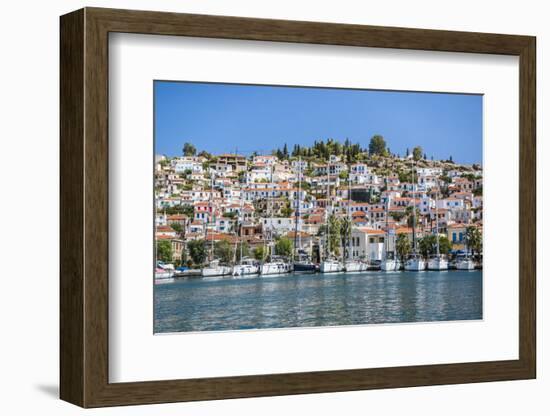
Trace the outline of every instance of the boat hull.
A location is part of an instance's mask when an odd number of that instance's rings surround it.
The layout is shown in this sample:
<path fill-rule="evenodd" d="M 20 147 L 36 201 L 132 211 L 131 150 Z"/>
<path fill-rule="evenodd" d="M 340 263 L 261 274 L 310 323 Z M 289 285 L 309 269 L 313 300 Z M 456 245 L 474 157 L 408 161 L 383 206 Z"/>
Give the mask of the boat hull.
<path fill-rule="evenodd" d="M 320 267 L 320 272 L 323 273 L 332 273 L 339 272 L 343 271 L 343 267 L 341 263 L 337 262 L 329 261 L 322 261 Z"/>
<path fill-rule="evenodd" d="M 349 261 L 344 264 L 344 270 L 347 272 L 362 272 L 367 270 L 367 265 L 362 262 L 358 261 Z"/>
<path fill-rule="evenodd" d="M 475 264 L 473 260 L 463 260 L 457 262 L 456 265 L 457 270 L 474 270 L 475 268 Z"/>
<path fill-rule="evenodd" d="M 312 273 L 316 271 L 316 267 L 314 264 L 308 263 L 294 263 L 294 272 L 309 273 L 307 272 Z"/>
<path fill-rule="evenodd" d="M 208 277 L 221 276 L 230 275 L 232 271 L 230 267 L 224 266 L 221 266 L 217 267 L 213 267 L 203 268 L 200 274 L 204 277 Z"/>
<path fill-rule="evenodd" d="M 425 261 L 422 259 L 413 259 L 411 260 L 406 260 L 404 268 L 408 271 L 421 271 L 425 270 L 426 266 Z"/>
<path fill-rule="evenodd" d="M 261 269 L 257 266 L 251 265 L 239 265 L 233 267 L 232 275 L 235 276 L 239 276 L 252 275 L 259 274 L 260 270 Z"/>
<path fill-rule="evenodd" d="M 439 258 L 440 259 L 430 259 L 427 266 L 428 270 L 448 270 L 449 267 L 447 259 L 443 259 Z"/>
<path fill-rule="evenodd" d="M 387 259 L 381 261 L 380 267 L 382 271 L 394 271 L 398 270 L 397 260 Z"/>
<path fill-rule="evenodd" d="M 285 263 L 266 263 L 261 266 L 260 273 L 262 275 L 271 275 L 286 274 L 291 272 L 293 267 L 289 264 Z"/>

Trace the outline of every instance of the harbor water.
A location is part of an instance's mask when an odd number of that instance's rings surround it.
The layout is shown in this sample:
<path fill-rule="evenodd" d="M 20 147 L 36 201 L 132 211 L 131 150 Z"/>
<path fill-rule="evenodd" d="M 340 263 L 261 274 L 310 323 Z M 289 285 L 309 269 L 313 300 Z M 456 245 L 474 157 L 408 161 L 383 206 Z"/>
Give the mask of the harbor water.
<path fill-rule="evenodd" d="M 353 325 L 464 320 L 482 320 L 482 270 L 470 271 L 448 270 L 450 271 L 341 273 L 329 274 L 292 274 L 263 277 L 256 276 L 245 278 L 222 277 L 206 279 L 196 278 L 155 285 L 154 296 L 154 333 L 198 331 L 215 331 Z"/>

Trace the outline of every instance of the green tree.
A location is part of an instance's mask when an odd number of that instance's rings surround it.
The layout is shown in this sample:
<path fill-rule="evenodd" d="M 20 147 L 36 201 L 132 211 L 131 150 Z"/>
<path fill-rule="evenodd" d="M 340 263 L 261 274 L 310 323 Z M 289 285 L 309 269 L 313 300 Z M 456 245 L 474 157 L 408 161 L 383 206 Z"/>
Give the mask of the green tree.
<path fill-rule="evenodd" d="M 264 247 L 263 246 L 259 246 L 255 248 L 254 247 L 253 254 L 254 258 L 259 261 L 264 261 L 266 258 L 267 253 Z"/>
<path fill-rule="evenodd" d="M 351 222 L 349 218 L 350 217 L 345 217 L 341 219 L 340 220 L 340 231 L 341 243 L 345 257 L 349 257 L 348 249 L 349 247 L 349 242 L 351 227 Z"/>
<path fill-rule="evenodd" d="M 445 184 L 449 184 L 453 181 L 452 180 L 448 175 L 444 174 L 439 177 L 439 180 L 443 181 Z"/>
<path fill-rule="evenodd" d="M 232 245 L 227 240 L 223 240 L 215 243 L 214 248 L 214 256 L 219 259 L 224 263 L 229 263 L 233 260 L 234 249 Z"/>
<path fill-rule="evenodd" d="M 414 219 L 413 212 L 413 206 L 409 206 L 406 208 L 407 222 L 407 226 L 411 228 L 413 227 L 413 223 Z M 416 224 L 414 224 L 415 227 L 418 227 L 419 219 L 421 215 L 420 209 L 416 208 Z"/>
<path fill-rule="evenodd" d="M 281 237 L 276 241 L 275 246 L 275 252 L 277 255 L 284 256 L 288 257 L 291 256 L 293 248 L 293 244 L 292 242 L 289 238 L 285 237 Z"/>
<path fill-rule="evenodd" d="M 192 240 L 187 243 L 187 248 L 189 252 L 189 255 L 195 265 L 202 265 L 206 259 L 206 253 L 207 255 L 205 241 L 203 240 Z"/>
<path fill-rule="evenodd" d="M 250 255 L 250 247 L 248 243 L 244 242 L 242 244 L 242 256 L 243 258 L 251 256 Z M 236 256 L 236 260 L 239 261 L 240 261 L 241 257 L 241 249 L 240 244 L 237 248 Z"/>
<path fill-rule="evenodd" d="M 430 234 L 425 236 L 419 240 L 419 249 L 422 255 L 427 256 L 431 254 L 436 254 L 436 248 L 437 238 L 434 234 Z M 446 236 L 439 236 L 439 241 L 440 249 L 439 247 L 440 254 L 448 254 L 451 249 L 451 244 L 449 240 Z"/>
<path fill-rule="evenodd" d="M 403 212 L 397 211 L 393 211 L 395 212 L 391 212 L 390 215 L 394 220 L 398 222 L 402 220 L 406 214 Z"/>
<path fill-rule="evenodd" d="M 413 150 L 413 158 L 416 162 L 417 161 L 421 159 L 423 154 L 423 150 L 421 146 L 416 146 Z"/>
<path fill-rule="evenodd" d="M 287 144 L 285 142 L 282 153 L 284 159 L 288 159 L 289 155 Z"/>
<path fill-rule="evenodd" d="M 160 240 L 162 241 L 157 241 L 157 259 L 158 261 L 167 262 L 171 262 L 172 260 L 172 246 L 170 241 L 166 240 Z"/>
<path fill-rule="evenodd" d="M 405 234 L 400 234 L 397 236 L 396 243 L 396 250 L 399 257 L 399 258 L 403 259 L 410 253 L 411 249 L 412 248 L 411 243 L 407 235 Z"/>
<path fill-rule="evenodd" d="M 480 255 L 482 251 L 482 235 L 480 231 L 477 227 L 473 226 L 469 226 L 466 230 L 465 241 L 466 246 L 468 251 L 469 250 L 474 254 Z"/>
<path fill-rule="evenodd" d="M 168 225 L 172 226 L 170 227 L 179 234 L 180 234 L 183 232 L 183 228 L 181 224 L 182 223 L 176 222 L 172 222 Z"/>
<path fill-rule="evenodd" d="M 182 151 L 185 157 L 186 156 L 194 156 L 196 153 L 196 149 L 194 145 L 188 142 L 186 142 L 183 147 Z"/>
<path fill-rule="evenodd" d="M 371 155 L 382 155 L 385 153 L 386 147 L 386 143 L 382 135 L 374 135 L 370 140 L 369 146 L 368 150 Z"/>
<path fill-rule="evenodd" d="M 329 238 L 330 246 L 330 250 L 332 252 L 327 254 L 332 254 L 339 255 L 340 249 L 341 234 L 342 228 L 340 219 L 333 214 L 331 214 L 328 221 Z"/>
<path fill-rule="evenodd" d="M 398 170 L 398 177 L 400 182 L 403 183 L 412 183 L 412 171 L 404 171 L 400 170 L 399 172 Z"/>
<path fill-rule="evenodd" d="M 349 175 L 348 171 L 341 171 L 339 174 L 339 178 L 342 180 L 347 181 L 347 180 L 349 176 Z"/>

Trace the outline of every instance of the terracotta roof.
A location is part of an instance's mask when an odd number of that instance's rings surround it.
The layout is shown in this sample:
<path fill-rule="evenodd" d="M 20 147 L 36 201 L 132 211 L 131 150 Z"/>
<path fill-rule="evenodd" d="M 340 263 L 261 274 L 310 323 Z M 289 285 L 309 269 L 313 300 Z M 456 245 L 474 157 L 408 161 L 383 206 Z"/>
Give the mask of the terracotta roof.
<path fill-rule="evenodd" d="M 300 231 L 297 234 L 298 236 L 307 238 L 311 236 L 312 235 L 306 232 Z M 290 238 L 294 238 L 294 237 L 296 233 L 295 231 L 290 231 L 285 235 Z"/>
<path fill-rule="evenodd" d="M 365 227 L 360 227 L 357 229 L 361 232 L 371 235 L 381 235 L 385 234 L 385 232 L 381 230 L 378 230 Z"/>
<path fill-rule="evenodd" d="M 176 221 L 179 220 L 185 220 L 189 218 L 185 215 L 181 214 L 176 214 L 174 215 L 168 215 L 167 218 L 169 221 L 172 220 Z"/>
<path fill-rule="evenodd" d="M 175 231 L 172 227 L 168 226 L 157 226 L 157 232 L 175 232 Z"/>

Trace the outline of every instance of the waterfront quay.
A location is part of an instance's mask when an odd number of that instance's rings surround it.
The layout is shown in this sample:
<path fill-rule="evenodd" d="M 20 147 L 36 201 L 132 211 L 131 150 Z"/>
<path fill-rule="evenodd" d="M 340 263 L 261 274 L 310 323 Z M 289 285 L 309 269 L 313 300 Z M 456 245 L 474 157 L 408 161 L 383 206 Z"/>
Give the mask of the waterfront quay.
<path fill-rule="evenodd" d="M 374 136 L 366 149 L 347 140 L 343 143 L 334 140 L 316 141 L 312 146 L 276 149 L 267 154 L 252 152 L 246 155 L 238 152 L 215 154 L 197 150 L 192 143 L 185 143 L 180 156 L 157 155 L 155 166 L 155 233 L 156 253 L 155 276 L 159 281 L 180 276 L 224 276 L 281 275 L 297 271 L 315 273 L 359 273 L 369 271 L 474 270 L 482 267 L 483 197 L 483 173 L 481 165 L 456 164 L 451 158 L 436 161 L 417 145 L 402 155 L 391 153 L 382 136 Z"/>

